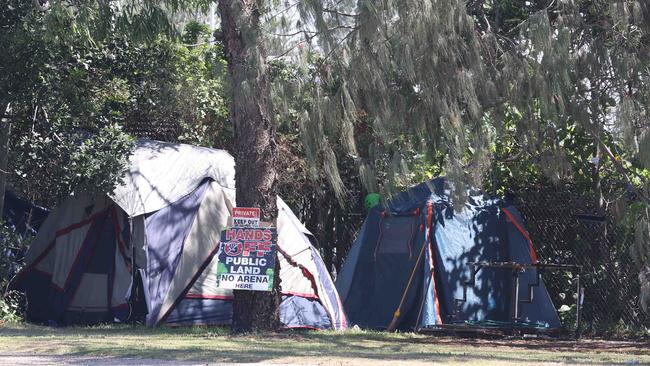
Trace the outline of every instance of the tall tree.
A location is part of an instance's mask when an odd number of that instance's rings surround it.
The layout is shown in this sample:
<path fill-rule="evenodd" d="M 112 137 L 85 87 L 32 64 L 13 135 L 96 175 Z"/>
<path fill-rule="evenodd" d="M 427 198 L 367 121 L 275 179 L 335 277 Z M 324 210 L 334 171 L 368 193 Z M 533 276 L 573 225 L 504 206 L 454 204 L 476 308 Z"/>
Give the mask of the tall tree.
<path fill-rule="evenodd" d="M 266 51 L 264 46 L 260 24 L 264 0 L 221 0 L 218 5 L 221 18 L 222 37 L 231 81 L 232 99 L 230 113 L 232 123 L 234 127 L 234 140 L 233 147 L 236 164 L 237 204 L 244 207 L 260 207 L 262 221 L 274 222 L 277 216 L 276 198 L 277 192 L 277 157 L 276 130 L 271 111 L 269 78 L 266 61 Z M 235 291 L 233 329 L 239 332 L 277 329 L 280 325 L 278 308 L 281 299 L 279 279 L 279 268 L 276 260 L 274 287 L 272 292 Z"/>
<path fill-rule="evenodd" d="M 314 89 L 313 105 L 304 123 L 309 154 L 326 169 L 337 163 L 332 156 L 332 141 L 342 141 L 349 154 L 357 159 L 361 171 L 377 171 L 378 156 L 392 155 L 393 174 L 403 175 L 406 152 L 435 154 L 441 152 L 445 158 L 445 174 L 453 181 L 457 197 L 462 202 L 465 183 L 480 185 L 492 158 L 493 149 L 503 129 L 503 115 L 513 112 L 520 116 L 517 122 L 517 137 L 524 154 L 534 156 L 540 170 L 555 181 L 568 175 L 567 151 L 557 133 L 575 126 L 589 135 L 592 158 L 585 169 L 593 172 L 591 186 L 599 213 L 607 207 L 602 192 L 603 163 L 611 164 L 623 178 L 630 192 L 649 204 L 647 179 L 630 169 L 631 163 L 650 165 L 650 87 L 650 35 L 649 30 L 650 8 L 646 1 L 624 0 L 507 1 L 503 0 L 390 0 L 381 2 L 325 0 L 300 2 L 301 23 L 297 26 L 305 36 L 302 44 L 311 51 L 299 55 L 317 54 L 321 61 L 317 71 L 319 87 Z M 359 149 L 355 132 L 361 121 L 360 115 L 367 115 L 373 130 L 371 149 Z M 649 217 L 642 215 L 639 220 L 639 238 L 650 238 Z M 639 258 L 646 260 L 640 276 L 650 278 L 650 256 L 646 254 Z M 331 174 L 332 186 L 341 185 L 336 175 Z M 611 140 L 619 141 L 619 150 L 612 149 Z M 620 158 L 625 154 L 634 157 L 630 163 Z M 606 248 L 597 249 L 603 262 Z M 368 186 L 373 179 L 363 179 Z"/>

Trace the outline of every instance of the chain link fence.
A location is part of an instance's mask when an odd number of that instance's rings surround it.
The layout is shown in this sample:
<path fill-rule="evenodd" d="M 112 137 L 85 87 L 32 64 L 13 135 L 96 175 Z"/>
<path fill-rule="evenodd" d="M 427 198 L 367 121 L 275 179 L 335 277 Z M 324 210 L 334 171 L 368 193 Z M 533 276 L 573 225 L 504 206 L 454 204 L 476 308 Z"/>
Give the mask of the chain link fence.
<path fill-rule="evenodd" d="M 638 333 L 650 329 L 650 315 L 645 313 L 640 304 L 639 297 L 640 288 L 639 271 L 633 260 L 631 248 L 634 244 L 634 233 L 632 228 L 617 224 L 610 213 L 599 214 L 593 198 L 578 194 L 570 186 L 560 187 L 544 187 L 533 190 L 516 191 L 515 198 L 516 207 L 520 210 L 533 241 L 540 261 L 551 263 L 582 265 L 581 280 L 585 288 L 582 317 L 583 333 L 594 335 L 612 336 Z M 545 283 L 554 303 L 559 308 L 563 326 L 573 330 L 575 322 L 575 282 L 570 273 L 549 272 L 543 274 Z"/>

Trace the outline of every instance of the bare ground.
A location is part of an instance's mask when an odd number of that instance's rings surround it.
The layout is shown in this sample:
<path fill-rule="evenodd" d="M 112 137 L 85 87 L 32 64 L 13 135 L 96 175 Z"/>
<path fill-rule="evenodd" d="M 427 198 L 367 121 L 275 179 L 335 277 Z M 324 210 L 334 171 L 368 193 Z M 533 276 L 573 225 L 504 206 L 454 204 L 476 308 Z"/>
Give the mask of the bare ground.
<path fill-rule="evenodd" d="M 84 365 L 101 366 L 236 366 L 295 366 L 297 365 L 281 364 L 255 363 L 220 363 L 196 362 L 190 362 L 170 360 L 130 358 L 116 357 L 87 357 L 56 355 L 40 355 L 18 354 L 0 354 L 0 365 L 25 366 L 40 366 L 61 365 L 80 366 Z"/>

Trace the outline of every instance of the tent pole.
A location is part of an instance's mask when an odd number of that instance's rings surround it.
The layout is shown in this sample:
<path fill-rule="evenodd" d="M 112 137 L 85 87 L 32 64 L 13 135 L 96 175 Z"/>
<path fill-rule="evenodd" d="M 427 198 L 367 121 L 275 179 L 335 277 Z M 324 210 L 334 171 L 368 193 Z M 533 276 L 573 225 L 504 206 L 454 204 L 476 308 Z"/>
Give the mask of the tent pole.
<path fill-rule="evenodd" d="M 397 326 L 397 322 L 401 314 L 401 308 L 405 300 L 407 294 L 410 288 L 416 271 L 418 267 L 426 246 L 427 245 L 423 244 L 418 257 L 411 273 L 410 277 L 399 304 L 387 329 L 388 332 L 393 332 Z"/>
<path fill-rule="evenodd" d="M 136 266 L 135 259 L 136 253 L 134 239 L 133 241 L 134 233 L 134 226 L 132 217 L 128 217 L 129 229 L 129 242 L 131 246 L 131 276 L 132 274 L 131 283 L 131 292 L 129 295 L 129 301 L 128 299 L 130 313 L 127 322 L 135 323 L 135 319 L 130 319 L 132 318 L 133 308 L 134 292 L 136 284 Z"/>
<path fill-rule="evenodd" d="M 426 293 L 425 295 L 426 290 L 423 293 L 420 308 L 418 312 L 418 316 L 416 320 L 416 325 L 415 323 L 414 331 L 417 332 L 420 330 L 420 323 L 423 311 L 424 304 L 426 299 Z M 426 287 L 425 285 L 425 289 L 429 289 L 428 288 L 428 283 Z M 430 275 L 429 277 L 429 282 L 430 280 Z"/>

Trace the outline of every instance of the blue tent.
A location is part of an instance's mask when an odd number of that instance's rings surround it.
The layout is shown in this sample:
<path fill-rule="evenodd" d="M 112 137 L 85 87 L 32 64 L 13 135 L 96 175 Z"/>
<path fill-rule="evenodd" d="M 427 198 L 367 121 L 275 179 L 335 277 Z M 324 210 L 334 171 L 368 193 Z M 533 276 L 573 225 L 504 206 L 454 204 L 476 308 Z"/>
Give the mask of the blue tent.
<path fill-rule="evenodd" d="M 0 254 L 9 260 L 6 274 L 7 278 L 11 278 L 20 268 L 25 252 L 24 248 L 20 241 L 26 240 L 37 232 L 43 222 L 46 218 L 49 212 L 47 209 L 36 205 L 17 196 L 12 191 L 6 190 L 4 194 L 4 204 L 2 216 L 5 225 L 13 229 L 14 233 L 18 234 L 18 238 L 0 236 L 0 241 L 8 241 L 2 247 Z M 20 242 L 12 242 L 17 239 Z"/>
<path fill-rule="evenodd" d="M 447 324 L 511 324 L 512 296 L 512 271 L 504 268 L 484 268 L 477 273 L 474 284 L 466 287 L 466 300 L 462 302 L 465 282 L 471 278 L 470 262 L 513 262 L 529 264 L 537 261 L 532 243 L 523 225 L 523 221 L 516 208 L 507 202 L 470 194 L 465 206 L 454 208 L 442 177 L 413 187 L 393 198 L 385 205 L 378 205 L 370 210 L 336 282 L 349 322 L 366 328 L 383 329 L 388 327 L 398 309 L 396 328 L 405 330 L 439 326 Z M 537 274 L 534 268 L 520 274 L 520 299 L 528 298 L 529 287 L 533 293 L 533 303 L 520 303 L 518 325 L 550 329 L 559 328 L 560 324 L 557 314 L 543 283 L 536 286 Z"/>
<path fill-rule="evenodd" d="M 33 204 L 16 196 L 13 192 L 6 190 L 4 196 L 3 219 L 9 225 L 14 227 L 17 233 L 22 234 L 35 234 L 44 220 L 45 220 L 48 214 L 48 210 L 42 207 Z"/>

